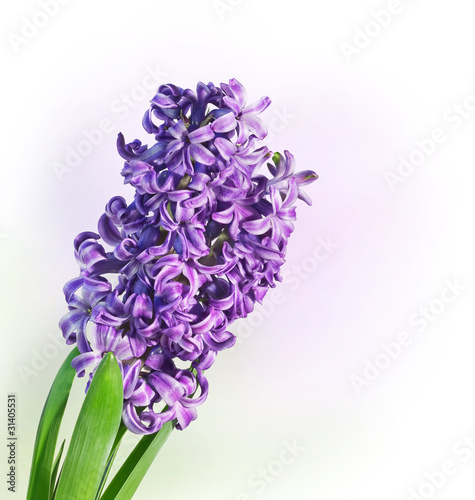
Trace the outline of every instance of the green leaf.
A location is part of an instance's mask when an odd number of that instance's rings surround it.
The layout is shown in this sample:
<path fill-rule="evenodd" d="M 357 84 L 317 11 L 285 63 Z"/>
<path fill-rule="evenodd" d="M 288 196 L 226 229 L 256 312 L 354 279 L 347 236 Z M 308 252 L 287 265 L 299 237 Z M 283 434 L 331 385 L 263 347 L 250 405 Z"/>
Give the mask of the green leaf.
<path fill-rule="evenodd" d="M 107 463 L 106 468 L 103 474 L 100 485 L 96 494 L 95 500 L 99 499 L 104 487 L 108 477 L 114 461 L 118 451 L 121 441 L 127 430 L 127 428 L 123 422 L 120 425 L 119 430 L 117 434 L 110 454 Z"/>
<path fill-rule="evenodd" d="M 159 451 L 169 436 L 174 426 L 173 422 L 167 422 L 158 433 L 144 436 L 136 446 L 115 476 L 102 496 L 100 500 L 130 500 L 134 494 Z"/>
<path fill-rule="evenodd" d="M 108 353 L 103 359 L 96 372 L 89 388 L 77 420 L 58 486 L 55 500 L 94 500 L 102 478 L 120 424 L 123 400 L 123 384 L 120 369 L 116 359 L 112 353 Z"/>
<path fill-rule="evenodd" d="M 64 447 L 66 440 L 63 440 L 62 444 L 53 465 L 50 483 L 50 497 L 48 498 L 54 498 L 55 489 L 56 481 L 58 475 L 58 471 L 60 462 L 64 449 Z"/>
<path fill-rule="evenodd" d="M 51 479 L 55 449 L 60 426 L 75 375 L 75 371 L 71 366 L 72 359 L 78 355 L 79 351 L 75 348 L 63 363 L 55 378 L 44 406 L 38 427 L 33 454 L 29 485 L 27 495 L 27 500 L 49 499 L 51 495 Z"/>

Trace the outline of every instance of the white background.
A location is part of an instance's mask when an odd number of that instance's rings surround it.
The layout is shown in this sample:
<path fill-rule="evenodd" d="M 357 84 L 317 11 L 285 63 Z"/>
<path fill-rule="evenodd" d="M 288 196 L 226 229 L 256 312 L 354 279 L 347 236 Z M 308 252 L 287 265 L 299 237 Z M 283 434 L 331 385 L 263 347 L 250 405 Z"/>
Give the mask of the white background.
<path fill-rule="evenodd" d="M 242 339 L 232 350 L 222 353 L 209 373 L 210 397 L 188 430 L 174 433 L 139 489 L 137 498 L 229 500 L 280 499 L 370 500 L 471 499 L 475 496 L 475 456 L 466 443 L 475 434 L 475 380 L 473 308 L 474 265 L 473 259 L 475 84 L 473 11 L 466 0 L 336 1 L 328 2 L 227 0 L 100 2 L 72 0 L 61 5 L 50 2 L 48 15 L 36 0 L 24 0 L 3 6 L 0 49 L 2 58 L 1 101 L 2 148 L 0 212 L 2 397 L 16 391 L 19 403 L 19 499 L 24 497 L 37 422 L 51 382 L 67 351 L 61 344 L 57 322 L 67 309 L 60 288 L 78 272 L 71 247 L 74 236 L 81 231 L 94 229 L 108 199 L 118 193 L 132 199 L 132 191 L 122 185 L 121 160 L 114 150 L 117 133 L 123 130 L 128 140 L 144 136 L 139 123 L 156 86 L 168 82 L 191 88 L 200 80 L 218 84 L 236 76 L 246 87 L 251 101 L 267 94 L 274 102 L 265 115 L 271 127 L 271 148 L 291 150 L 301 169 L 314 169 L 321 178 L 307 190 L 315 202 L 312 207 L 301 205 L 279 294 L 267 297 L 266 308 L 233 329 Z M 81 380 L 75 387 L 75 401 L 66 417 L 66 431 L 71 428 L 84 386 Z M 86 150 L 74 167 L 67 163 L 68 151 Z M 402 159 L 412 157 L 418 166 L 397 173 Z M 442 144 L 426 142 L 434 133 L 445 134 Z M 458 295 L 445 292 L 447 280 L 459 287 Z M 296 457 L 282 451 L 287 445 L 297 445 Z M 404 333 L 405 347 L 399 349 L 392 344 Z M 101 136 L 91 132 L 106 123 L 108 132 Z M 2 411 L 0 436 L 5 434 L 6 412 Z M 383 346 L 392 345 L 394 360 L 384 353 Z M 415 153 L 419 140 L 430 154 Z M 6 479 L 1 481 L 1 496 L 7 495 Z M 0 462 L 6 472 L 6 447 Z M 452 475 L 432 475 L 443 468 Z M 421 318 L 428 307 L 430 321 Z M 86 144 L 88 134 L 97 144 Z M 58 173 L 58 163 L 69 168 Z"/>

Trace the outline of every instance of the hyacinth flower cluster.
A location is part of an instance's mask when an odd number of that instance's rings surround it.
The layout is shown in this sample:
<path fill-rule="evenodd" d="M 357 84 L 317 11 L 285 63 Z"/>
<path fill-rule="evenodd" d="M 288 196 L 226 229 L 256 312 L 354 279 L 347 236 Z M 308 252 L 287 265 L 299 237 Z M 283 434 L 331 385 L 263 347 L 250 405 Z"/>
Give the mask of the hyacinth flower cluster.
<path fill-rule="evenodd" d="M 271 104 L 266 96 L 248 105 L 245 88 L 234 78 L 226 84 L 199 83 L 195 91 L 169 84 L 160 86 L 143 119 L 143 128 L 154 138 L 151 147 L 136 139 L 127 143 L 121 133 L 118 139 L 118 151 L 125 161 L 121 174 L 136 191 L 131 204 L 118 195 L 109 201 L 98 223 L 98 232 L 83 232 L 74 241 L 75 254 L 81 274 L 64 285 L 64 293 L 70 311 L 59 322 L 67 344 L 77 344 L 80 354 L 71 362 L 78 375 L 91 378 L 106 353 L 112 352 L 118 361 L 123 379 L 124 397 L 122 419 L 128 429 L 137 434 L 154 434 L 168 421 L 175 420 L 177 429 L 185 429 L 197 416 L 197 408 L 208 396 L 208 383 L 204 373 L 214 362 L 218 352 L 231 347 L 237 338 L 227 329 L 234 320 L 247 316 L 281 278 L 280 272 L 296 215 L 295 203 L 298 198 L 310 204 L 310 200 L 301 188 L 318 178 L 313 171 L 295 172 L 295 160 L 289 152 L 273 153 L 262 142 L 268 131 L 259 115 Z"/>

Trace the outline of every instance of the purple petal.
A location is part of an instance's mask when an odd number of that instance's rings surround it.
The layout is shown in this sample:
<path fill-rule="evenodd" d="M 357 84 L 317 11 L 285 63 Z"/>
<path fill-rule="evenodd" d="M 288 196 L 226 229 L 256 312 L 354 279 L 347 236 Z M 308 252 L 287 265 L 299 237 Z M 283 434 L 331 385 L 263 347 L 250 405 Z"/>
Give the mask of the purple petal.
<path fill-rule="evenodd" d="M 193 367 L 195 367 L 200 370 L 206 370 L 210 368 L 216 359 L 217 353 L 216 351 L 211 350 L 201 356 L 196 360 L 193 363 Z"/>
<path fill-rule="evenodd" d="M 197 383 L 194 374 L 187 370 L 180 370 L 175 376 L 177 381 L 181 384 L 184 389 L 185 398 L 191 395 L 196 391 L 197 387 Z"/>
<path fill-rule="evenodd" d="M 159 371 L 153 371 L 148 377 L 148 382 L 153 389 L 158 393 L 165 403 L 172 407 L 183 395 L 184 391 L 181 385 L 174 378 L 167 374 Z"/>
<path fill-rule="evenodd" d="M 299 190 L 299 194 L 298 198 L 304 201 L 307 205 L 311 206 L 312 204 L 312 200 L 309 195 L 301 190 Z"/>
<path fill-rule="evenodd" d="M 295 177 L 294 177 L 289 180 L 289 189 L 286 195 L 285 201 L 283 202 L 282 206 L 283 208 L 287 208 L 293 205 L 297 199 L 299 191 L 299 187 L 297 181 Z"/>
<path fill-rule="evenodd" d="M 208 141 L 214 138 L 215 135 L 211 126 L 212 125 L 207 125 L 199 128 L 188 134 L 189 141 L 193 144 L 197 144 Z"/>
<path fill-rule="evenodd" d="M 136 434 L 148 434 L 156 432 L 162 427 L 163 421 L 153 412 L 147 411 L 142 413 L 138 416 L 135 406 L 130 402 L 125 405 L 122 417 L 125 425 L 130 431 Z M 142 422 L 145 421 L 147 425 Z"/>
<path fill-rule="evenodd" d="M 84 289 L 89 292 L 97 293 L 104 292 L 109 292 L 112 288 L 110 283 L 104 278 L 100 276 L 96 277 L 84 277 Z"/>
<path fill-rule="evenodd" d="M 201 337 L 184 337 L 180 340 L 179 345 L 183 350 L 187 352 L 187 359 L 191 359 L 191 360 L 195 359 L 200 355 L 203 350 L 203 341 Z"/>
<path fill-rule="evenodd" d="M 179 120 L 174 126 L 169 128 L 168 131 L 175 139 L 180 140 L 184 140 L 187 134 L 187 130 L 185 125 L 182 120 Z"/>
<path fill-rule="evenodd" d="M 192 329 L 195 334 L 202 334 L 210 331 L 216 324 L 216 312 L 212 307 L 209 313 L 202 321 L 191 325 Z"/>
<path fill-rule="evenodd" d="M 86 371 L 89 372 L 93 371 L 98 365 L 102 359 L 102 356 L 96 352 L 87 352 L 89 353 L 84 353 L 77 356 L 72 360 L 71 365 L 76 371 L 78 376 L 82 377 L 85 375 Z"/>
<path fill-rule="evenodd" d="M 174 368 L 172 360 L 161 352 L 161 348 L 156 348 L 150 353 L 146 361 L 146 366 L 151 368 L 154 370 L 158 370 L 169 371 Z"/>
<path fill-rule="evenodd" d="M 209 347 L 214 350 L 219 351 L 232 347 L 235 343 L 237 339 L 234 335 L 229 332 L 225 331 L 220 333 L 210 332 L 204 334 L 203 337 L 204 340 Z"/>
<path fill-rule="evenodd" d="M 174 153 L 175 153 L 180 150 L 184 147 L 184 141 L 182 140 L 175 140 L 168 143 L 166 150 L 166 154 L 165 159 L 167 162 L 172 161 L 175 157 Z"/>
<path fill-rule="evenodd" d="M 244 189 L 236 188 L 229 186 L 223 185 L 215 190 L 217 199 L 221 201 L 225 201 L 226 202 L 238 200 L 245 197 L 245 193 Z"/>
<path fill-rule="evenodd" d="M 242 110 L 242 114 L 254 113 L 259 114 L 263 112 L 271 103 L 271 101 L 269 97 L 262 97 L 262 98 L 255 102 L 247 106 Z"/>
<path fill-rule="evenodd" d="M 235 211 L 235 206 L 231 204 L 228 208 L 220 212 L 216 212 L 212 214 L 212 219 L 220 223 L 225 224 L 229 224 L 233 219 Z"/>
<path fill-rule="evenodd" d="M 211 128 L 218 133 L 224 133 L 229 132 L 235 129 L 237 125 L 237 122 L 233 113 L 229 112 L 217 119 L 211 124 Z"/>
<path fill-rule="evenodd" d="M 163 244 L 159 246 L 152 246 L 145 250 L 137 256 L 137 260 L 143 264 L 144 264 L 153 260 L 157 257 L 163 256 L 169 252 L 173 243 L 174 237 L 172 233 L 168 233 L 165 240 Z"/>
<path fill-rule="evenodd" d="M 84 279 L 81 275 L 80 277 L 74 278 L 69 281 L 65 284 L 63 288 L 63 292 L 65 296 L 66 301 L 69 303 L 72 299 L 73 297 L 75 292 L 83 285 Z"/>
<path fill-rule="evenodd" d="M 233 93 L 235 98 L 239 104 L 241 108 L 243 108 L 246 102 L 247 98 L 247 93 L 244 87 L 239 81 L 234 78 L 230 80 L 229 85 Z"/>
<path fill-rule="evenodd" d="M 252 115 L 247 114 L 242 116 L 240 120 L 246 126 L 249 131 L 259 139 L 264 139 L 267 135 L 267 128 L 263 121 L 259 117 Z"/>
<path fill-rule="evenodd" d="M 142 295 L 137 296 L 134 302 L 132 313 L 132 317 L 142 317 L 152 319 L 153 315 L 153 309 L 152 302 L 149 296 L 144 294 L 140 294 Z"/>
<path fill-rule="evenodd" d="M 182 430 L 186 428 L 191 422 L 197 418 L 197 410 L 194 408 L 186 408 L 179 403 L 175 405 L 175 416 L 177 420 L 177 429 Z"/>
<path fill-rule="evenodd" d="M 182 398 L 180 401 L 184 407 L 195 407 L 200 405 L 207 399 L 209 388 L 209 384 L 207 380 L 200 370 L 197 374 L 197 380 L 199 387 L 200 385 L 201 391 L 199 398 Z M 213 354 L 216 355 L 216 353 Z"/>
<path fill-rule="evenodd" d="M 131 259 L 135 256 L 135 251 L 137 248 L 137 243 L 134 239 L 130 238 L 124 238 L 114 250 L 114 256 L 118 259 L 123 261 L 127 261 Z"/>
<path fill-rule="evenodd" d="M 88 240 L 96 240 L 100 239 L 100 236 L 96 233 L 92 232 L 88 231 L 90 232 L 83 232 L 81 233 L 75 238 L 74 243 L 74 248 L 76 252 L 77 252 L 82 244 Z"/>
<path fill-rule="evenodd" d="M 151 99 L 150 103 L 156 104 L 160 107 L 165 108 L 173 108 L 177 106 L 175 102 L 167 96 L 163 94 L 159 93 L 158 93 Z"/>
<path fill-rule="evenodd" d="M 202 173 L 196 172 L 189 185 L 188 184 L 188 188 L 199 191 L 202 191 L 210 180 L 210 176 L 204 173 Z M 216 145 L 216 140 L 219 140 L 217 139 L 216 138 L 215 143 Z"/>
<path fill-rule="evenodd" d="M 143 336 L 138 334 L 139 333 L 134 330 L 128 333 L 128 340 L 130 351 L 134 357 L 140 357 L 146 352 L 147 346 L 146 341 Z"/>
<path fill-rule="evenodd" d="M 205 165 L 212 165 L 215 161 L 215 157 L 210 151 L 200 144 L 191 144 L 189 149 L 192 156 L 195 160 Z"/>
<path fill-rule="evenodd" d="M 230 141 L 224 138 L 219 137 L 214 140 L 214 144 L 221 155 L 224 159 L 228 161 L 231 157 L 237 150 L 237 146 Z"/>
<path fill-rule="evenodd" d="M 124 322 L 128 320 L 129 316 L 122 311 L 123 316 L 118 316 L 113 314 L 105 307 L 102 304 L 94 308 L 91 318 L 95 323 L 97 323 L 109 326 L 117 327 L 121 326 Z M 109 294 L 106 300 L 107 301 L 112 294 Z"/>
<path fill-rule="evenodd" d="M 140 371 L 141 367 L 141 361 L 137 359 L 132 365 L 128 365 L 124 367 L 123 385 L 124 387 L 124 398 L 125 400 L 129 399 L 134 391 L 137 384 Z"/>
<path fill-rule="evenodd" d="M 155 394 L 148 384 L 142 379 L 140 379 L 133 393 L 130 398 L 130 400 L 134 405 L 139 406 L 148 406 Z"/>
<path fill-rule="evenodd" d="M 271 246 L 264 244 L 265 240 L 272 241 L 270 238 L 264 238 L 263 242 L 262 244 L 256 243 L 252 245 L 257 256 L 264 259 L 271 261 L 277 261 L 283 263 L 284 253 L 276 248 L 272 248 Z"/>
<path fill-rule="evenodd" d="M 172 340 L 175 342 L 179 342 L 185 332 L 185 325 L 182 323 L 179 324 L 173 327 L 165 329 L 162 330 L 162 333 L 166 335 Z"/>
<path fill-rule="evenodd" d="M 236 99 L 226 96 L 224 98 L 223 96 L 223 101 L 226 105 L 226 106 L 230 108 L 235 116 L 239 114 L 241 109 L 239 104 Z"/>
<path fill-rule="evenodd" d="M 182 164 L 184 167 L 184 172 L 180 172 L 183 173 L 185 172 L 191 175 L 194 171 L 193 164 L 191 160 L 191 154 L 190 147 L 185 147 L 182 152 Z M 204 147 L 200 145 L 193 145 L 192 143 L 191 147 Z M 177 172 L 179 171 L 178 169 Z"/>
<path fill-rule="evenodd" d="M 99 234 L 106 243 L 112 246 L 116 246 L 120 242 L 122 238 L 119 231 L 116 226 L 110 219 L 107 214 L 103 214 L 99 220 L 98 227 Z"/>
<path fill-rule="evenodd" d="M 59 326 L 62 331 L 63 336 L 69 346 L 76 341 L 78 332 L 83 329 L 85 321 L 89 319 L 85 312 L 85 311 L 76 309 L 71 311 L 65 315 L 60 319 Z"/>
<path fill-rule="evenodd" d="M 103 260 L 107 260 L 106 254 L 104 248 L 100 244 L 93 240 L 86 240 L 80 244 L 76 252 L 76 257 L 79 263 L 85 265 L 88 270 L 97 263 Z"/>
<path fill-rule="evenodd" d="M 294 177 L 296 179 L 299 186 L 304 186 L 309 184 L 313 182 L 317 179 L 318 179 L 318 175 L 314 172 L 309 170 L 304 170 L 306 171 L 301 171 L 295 174 Z"/>
<path fill-rule="evenodd" d="M 242 226 L 245 230 L 252 234 L 259 235 L 266 233 L 271 227 L 271 221 L 270 217 L 265 217 L 260 219 L 244 222 Z"/>
<path fill-rule="evenodd" d="M 92 326 L 90 336 L 90 341 L 92 348 L 96 351 L 100 353 L 105 353 L 111 351 L 116 344 L 120 341 L 120 336 L 115 328 L 107 325 L 92 323 Z"/>
<path fill-rule="evenodd" d="M 119 360 L 128 360 L 135 356 L 131 349 L 129 339 L 126 337 L 120 339 L 120 341 L 114 346 L 113 351 L 111 350 L 116 356 Z M 143 353 L 139 354 L 142 355 Z"/>

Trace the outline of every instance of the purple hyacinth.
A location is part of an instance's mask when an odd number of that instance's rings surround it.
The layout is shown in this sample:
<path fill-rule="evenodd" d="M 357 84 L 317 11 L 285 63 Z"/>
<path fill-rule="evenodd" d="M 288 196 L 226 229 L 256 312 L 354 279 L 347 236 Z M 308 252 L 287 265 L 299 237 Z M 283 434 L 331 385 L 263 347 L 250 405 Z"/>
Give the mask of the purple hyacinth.
<path fill-rule="evenodd" d="M 207 397 L 209 385 L 203 373 L 213 364 L 218 352 L 232 346 L 237 338 L 227 328 L 236 319 L 246 317 L 281 277 L 280 270 L 285 258 L 288 239 L 294 228 L 296 198 L 312 203 L 301 188 L 318 177 L 313 171 L 295 172 L 294 158 L 289 152 L 273 153 L 260 142 L 268 134 L 265 125 L 258 115 L 270 105 L 267 96 L 248 106 L 245 88 L 234 78 L 228 84 L 215 85 L 198 83 L 196 92 L 169 84 L 160 87 L 143 119 L 144 129 L 155 138 L 150 147 L 137 140 L 127 143 L 119 133 L 118 152 L 126 160 L 122 172 L 124 182 L 135 187 L 135 200 L 129 204 L 121 197 L 114 197 L 107 204 L 98 224 L 98 233 L 82 232 L 75 240 L 75 255 L 80 267 L 80 276 L 67 283 L 63 289 L 70 310 L 59 322 L 67 344 L 76 343 L 81 353 L 72 361 L 79 377 L 88 375 L 89 383 L 105 352 L 114 352 L 122 371 L 124 386 L 123 422 L 137 435 L 157 432 L 166 421 L 176 420 L 177 429 L 184 429 L 197 415 L 197 408 Z M 268 174 L 260 173 L 260 168 L 267 160 Z"/>

